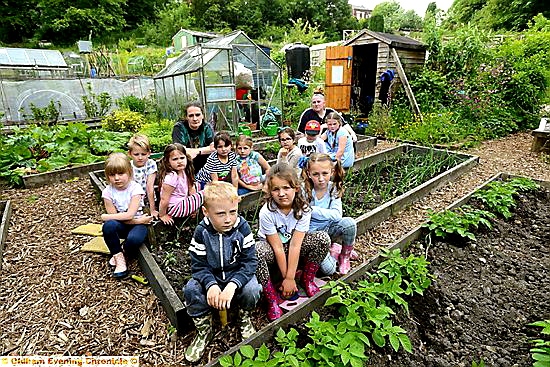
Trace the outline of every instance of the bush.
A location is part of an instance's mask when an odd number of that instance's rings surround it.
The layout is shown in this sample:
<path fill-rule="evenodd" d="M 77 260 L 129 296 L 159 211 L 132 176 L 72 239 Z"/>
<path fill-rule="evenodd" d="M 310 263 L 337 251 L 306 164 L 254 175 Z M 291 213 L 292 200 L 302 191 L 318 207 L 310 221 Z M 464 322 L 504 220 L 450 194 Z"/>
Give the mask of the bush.
<path fill-rule="evenodd" d="M 174 122 L 167 119 L 163 119 L 158 122 L 145 123 L 139 132 L 145 135 L 149 138 L 150 143 L 152 152 L 163 152 L 165 148 L 168 144 L 172 143 L 172 135 L 171 135 L 174 124 Z"/>
<path fill-rule="evenodd" d="M 146 101 L 133 95 L 129 95 L 119 98 L 116 102 L 117 106 L 121 109 L 128 110 L 134 112 L 138 112 L 144 115 L 146 107 Z"/>
<path fill-rule="evenodd" d="M 102 122 L 103 129 L 110 131 L 127 132 L 135 132 L 139 131 L 145 120 L 143 115 L 137 112 L 126 110 L 116 110 L 104 118 Z"/>

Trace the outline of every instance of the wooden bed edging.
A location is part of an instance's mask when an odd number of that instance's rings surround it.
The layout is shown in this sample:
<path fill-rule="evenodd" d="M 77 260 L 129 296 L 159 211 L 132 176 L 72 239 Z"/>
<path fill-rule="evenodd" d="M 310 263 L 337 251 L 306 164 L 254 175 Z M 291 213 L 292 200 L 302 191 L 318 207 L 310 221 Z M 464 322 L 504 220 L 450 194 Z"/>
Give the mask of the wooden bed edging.
<path fill-rule="evenodd" d="M 74 177 L 81 177 L 85 176 L 91 172 L 103 169 L 104 165 L 104 161 L 94 163 L 59 169 L 42 173 L 27 175 L 23 176 L 23 181 L 25 188 L 35 188 L 54 183 L 59 183 Z"/>
<path fill-rule="evenodd" d="M 0 207 L 2 210 L 2 215 L 0 223 L 0 271 L 2 267 L 4 246 L 7 236 L 8 229 L 11 216 L 12 212 L 12 208 L 11 201 L 7 200 L 8 201 L 0 201 Z"/>
<path fill-rule="evenodd" d="M 221 366 L 218 360 L 225 355 L 233 354 L 243 346 L 248 345 L 257 348 L 271 340 L 279 328 L 284 328 L 303 320 L 311 311 L 322 307 L 331 294 L 329 289 L 322 289 L 316 296 L 298 306 L 291 312 L 284 315 L 279 319 L 273 322 L 257 332 L 250 338 L 232 347 L 225 353 L 205 365 L 205 367 L 214 367 Z M 380 255 L 376 255 L 340 279 L 346 283 L 350 283 L 359 279 L 371 270 L 383 260 Z M 474 193 L 479 190 L 484 188 L 490 182 L 500 179 L 509 179 L 517 177 L 528 177 L 508 174 L 503 172 L 496 174 L 464 196 L 446 207 L 447 211 L 461 206 L 468 202 Z M 410 243 L 419 239 L 427 231 L 420 225 L 401 237 L 398 241 L 387 247 L 388 250 L 401 249 L 406 249 Z M 550 189 L 550 182 L 536 179 L 532 179 L 545 188 Z"/>

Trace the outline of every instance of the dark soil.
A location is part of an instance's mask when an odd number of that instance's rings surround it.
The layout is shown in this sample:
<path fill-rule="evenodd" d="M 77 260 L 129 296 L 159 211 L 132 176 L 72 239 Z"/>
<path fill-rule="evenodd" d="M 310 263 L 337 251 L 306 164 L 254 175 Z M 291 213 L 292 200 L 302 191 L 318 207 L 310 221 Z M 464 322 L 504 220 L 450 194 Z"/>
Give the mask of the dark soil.
<path fill-rule="evenodd" d="M 529 341 L 537 337 L 537 330 L 527 324 L 550 318 L 550 291 L 548 283 L 550 271 L 550 194 L 547 190 L 523 195 L 519 198 L 515 214 L 509 222 L 498 218 L 494 223 L 494 229 L 477 234 L 477 242 L 453 243 L 438 241 L 429 245 L 415 244 L 412 251 L 427 251 L 431 271 L 438 278 L 422 297 L 414 297 L 410 303 L 410 319 L 403 316 L 398 323 L 407 330 L 413 344 L 413 354 L 401 353 L 390 353 L 386 350 L 374 350 L 369 360 L 370 366 L 470 366 L 483 360 L 486 366 L 532 366 Z"/>

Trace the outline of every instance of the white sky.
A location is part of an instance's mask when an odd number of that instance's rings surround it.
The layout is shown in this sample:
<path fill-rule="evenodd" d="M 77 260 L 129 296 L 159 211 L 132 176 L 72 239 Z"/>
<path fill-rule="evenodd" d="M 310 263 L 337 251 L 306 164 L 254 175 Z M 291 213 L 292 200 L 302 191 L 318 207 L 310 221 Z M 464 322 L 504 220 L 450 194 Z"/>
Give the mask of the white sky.
<path fill-rule="evenodd" d="M 423 17 L 428 6 L 430 2 L 435 1 L 438 8 L 443 10 L 448 11 L 454 0 L 397 0 L 403 9 L 408 10 L 414 10 L 419 16 Z M 349 3 L 355 5 L 360 5 L 372 10 L 378 4 L 385 1 L 392 1 L 390 0 L 349 0 Z"/>

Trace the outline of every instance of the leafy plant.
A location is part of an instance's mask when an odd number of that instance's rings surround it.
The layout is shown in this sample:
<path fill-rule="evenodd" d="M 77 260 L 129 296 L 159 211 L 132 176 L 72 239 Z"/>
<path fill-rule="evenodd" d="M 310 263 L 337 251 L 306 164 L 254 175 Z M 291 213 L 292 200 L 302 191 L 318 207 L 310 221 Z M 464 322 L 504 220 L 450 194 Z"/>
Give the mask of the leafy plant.
<path fill-rule="evenodd" d="M 162 119 L 157 122 L 152 122 L 144 124 L 139 131 L 142 135 L 143 134 L 148 137 L 151 146 L 152 152 L 163 152 L 166 146 L 172 142 L 172 138 L 171 135 L 174 123 L 172 120 Z"/>
<path fill-rule="evenodd" d="M 550 367 L 550 337 L 549 337 L 545 339 L 537 339 L 532 341 L 535 347 L 530 349 L 531 354 L 534 361 L 533 366 L 536 367 Z M 538 321 L 528 325 L 532 326 L 542 327 L 541 334 L 550 336 L 550 320 L 546 320 L 542 321 Z"/>
<path fill-rule="evenodd" d="M 122 131 L 135 132 L 139 131 L 145 120 L 142 114 L 137 112 L 133 112 L 128 110 L 117 110 L 114 111 L 103 119 L 102 124 L 103 128 L 109 131 Z"/>
<path fill-rule="evenodd" d="M 115 101 L 117 105 L 120 109 L 129 110 L 133 112 L 138 112 L 144 114 L 146 107 L 146 103 L 145 99 L 139 98 L 133 95 L 129 95 L 120 98 Z"/>
<path fill-rule="evenodd" d="M 32 114 L 32 119 L 35 123 L 40 125 L 43 124 L 50 125 L 54 125 L 58 121 L 61 109 L 61 105 L 59 101 L 57 101 L 57 105 L 53 100 L 50 100 L 49 104 L 43 108 L 38 107 L 32 103 L 30 103 L 30 107 Z"/>
<path fill-rule="evenodd" d="M 466 205 L 464 207 L 458 208 L 454 211 L 448 210 L 441 212 L 430 212 L 428 221 L 422 227 L 426 227 L 438 237 L 445 238 L 450 234 L 456 234 L 463 238 L 468 238 L 475 241 L 475 236 L 471 229 L 472 227 L 477 229 L 480 224 L 490 229 L 492 228 L 490 220 L 496 216 L 490 212 L 478 209 L 474 209 Z"/>
<path fill-rule="evenodd" d="M 85 112 L 88 118 L 100 117 L 105 115 L 110 108 L 112 104 L 112 98 L 109 93 L 105 92 L 100 93 L 99 95 L 94 93 L 92 90 L 91 83 L 87 83 L 87 88 L 89 96 L 84 94 L 82 97 L 82 101 L 84 106 Z"/>
<path fill-rule="evenodd" d="M 509 181 L 494 181 L 488 184 L 486 189 L 476 192 L 473 197 L 478 199 L 492 211 L 503 216 L 504 218 L 509 219 L 512 215 L 511 208 L 515 207 L 516 203 L 514 197 L 519 192 L 524 192 L 537 189 L 538 185 L 532 180 L 524 178 L 516 178 Z"/>

